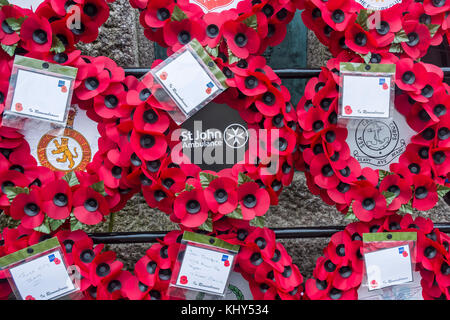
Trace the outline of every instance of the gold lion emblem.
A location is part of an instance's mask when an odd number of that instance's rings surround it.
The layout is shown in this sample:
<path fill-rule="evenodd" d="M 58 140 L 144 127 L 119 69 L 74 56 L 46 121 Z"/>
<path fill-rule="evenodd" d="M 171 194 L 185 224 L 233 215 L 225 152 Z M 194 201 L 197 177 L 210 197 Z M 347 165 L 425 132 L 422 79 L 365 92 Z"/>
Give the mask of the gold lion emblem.
<path fill-rule="evenodd" d="M 53 142 L 55 145 L 56 149 L 51 151 L 53 155 L 54 154 L 62 154 L 62 158 L 57 158 L 56 161 L 62 163 L 69 162 L 69 169 L 71 169 L 74 167 L 75 163 L 73 159 L 78 157 L 77 149 L 78 148 L 74 147 L 74 155 L 71 151 L 68 146 L 69 139 L 67 138 L 61 138 L 61 143 L 58 142 L 57 139 L 54 139 Z"/>

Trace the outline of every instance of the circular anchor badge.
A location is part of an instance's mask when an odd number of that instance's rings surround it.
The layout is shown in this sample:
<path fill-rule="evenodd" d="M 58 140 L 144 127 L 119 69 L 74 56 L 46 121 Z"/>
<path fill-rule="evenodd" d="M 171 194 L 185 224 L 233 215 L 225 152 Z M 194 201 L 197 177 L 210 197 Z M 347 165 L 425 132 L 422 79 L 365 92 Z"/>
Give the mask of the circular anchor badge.
<path fill-rule="evenodd" d="M 391 162 L 405 150 L 406 144 L 404 140 L 399 138 L 399 129 L 394 120 L 361 120 L 357 126 L 355 132 L 355 140 L 357 148 L 353 153 L 354 157 L 361 163 L 367 163 L 376 166 L 383 166 Z"/>

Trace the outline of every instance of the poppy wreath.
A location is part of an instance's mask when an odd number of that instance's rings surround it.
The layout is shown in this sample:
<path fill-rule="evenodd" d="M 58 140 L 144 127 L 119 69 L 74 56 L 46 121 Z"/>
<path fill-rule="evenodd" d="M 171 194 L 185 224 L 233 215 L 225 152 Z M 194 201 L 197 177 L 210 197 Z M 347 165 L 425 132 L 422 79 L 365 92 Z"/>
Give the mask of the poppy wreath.
<path fill-rule="evenodd" d="M 448 182 L 450 159 L 447 159 L 450 133 L 449 126 L 449 87 L 443 80 L 444 75 L 440 67 L 419 61 L 426 53 L 430 45 L 438 45 L 448 31 L 446 23 L 449 3 L 434 1 L 415 2 L 405 1 L 381 12 L 380 29 L 369 28 L 372 14 L 352 1 L 346 1 L 337 9 L 337 1 L 307 1 L 302 16 L 306 25 L 314 30 L 323 43 L 327 44 L 335 57 L 329 60 L 318 77 L 313 78 L 306 84 L 305 93 L 297 107 L 299 123 L 302 130 L 299 147 L 303 154 L 296 168 L 305 172 L 308 186 L 312 193 L 320 196 L 327 204 L 335 206 L 350 218 L 356 218 L 365 222 L 398 212 L 411 214 L 413 209 L 425 211 L 434 207 L 440 198 L 448 192 Z M 388 171 L 363 167 L 351 154 L 346 139 L 349 134 L 347 128 L 338 125 L 337 114 L 340 78 L 339 69 L 340 62 L 373 63 L 391 63 L 396 65 L 395 88 L 395 107 L 415 133 L 396 163 L 391 163 Z M 329 37 L 321 36 L 325 28 Z"/>
<path fill-rule="evenodd" d="M 161 240 L 148 249 L 145 256 L 137 261 L 133 272 L 124 270 L 123 263 L 116 258 L 116 253 L 105 249 L 103 244 L 94 245 L 92 239 L 82 230 L 71 231 L 67 230 L 61 230 L 51 234 L 47 234 L 20 227 L 13 229 L 5 228 L 1 236 L 0 256 L 6 255 L 53 237 L 57 237 L 61 245 L 67 266 L 75 266 L 76 273 L 73 277 L 78 280 L 79 289 L 84 294 L 82 299 L 91 300 L 116 300 L 120 299 L 139 300 L 168 300 L 167 291 L 174 267 L 182 255 L 179 251 L 183 231 L 171 231 Z M 274 233 L 270 229 L 253 227 L 240 220 L 231 228 L 229 224 L 221 227 L 222 234 L 218 237 L 230 243 L 241 245 L 241 252 L 237 255 L 234 271 L 240 273 L 249 284 L 254 300 L 263 300 L 284 299 L 289 300 L 300 299 L 303 289 L 303 279 L 296 265 L 292 263 L 292 259 L 281 244 L 276 242 Z M 12 291 L 4 275 L 0 273 L 0 299 L 7 299 Z"/>
<path fill-rule="evenodd" d="M 449 251 L 450 237 L 436 228 L 431 220 L 423 217 L 414 218 L 409 214 L 402 216 L 396 214 L 379 219 L 375 219 L 370 222 L 353 222 L 346 226 L 345 230 L 335 233 L 331 238 L 330 242 L 324 250 L 324 255 L 318 258 L 312 278 L 305 281 L 305 298 L 313 300 L 358 300 L 358 289 L 361 285 L 364 273 L 362 247 L 363 247 L 362 234 L 378 232 L 417 232 L 415 267 L 415 271 L 420 272 L 421 279 L 422 295 L 424 299 L 441 299 L 448 300 L 450 296 L 448 288 L 450 282 Z"/>
<path fill-rule="evenodd" d="M 5 99 L 14 53 L 78 68 L 73 101 L 86 111 L 89 118 L 98 123 L 99 149 L 84 172 L 60 173 L 38 166 L 30 154 L 29 146 L 21 134 L 9 128 L 0 127 L 2 139 L 2 210 L 27 228 L 50 232 L 62 226 L 77 230 L 84 224 L 93 225 L 105 220 L 108 215 L 121 209 L 132 195 L 141 190 L 149 205 L 169 214 L 172 221 L 188 227 L 211 231 L 213 221 L 231 218 L 245 219 L 260 227 L 263 223 L 263 216 L 271 204 L 276 204 L 283 186 L 290 184 L 293 178 L 295 158 L 299 156 L 297 146 L 298 129 L 296 113 L 289 101 L 291 96 L 263 57 L 253 55 L 232 63 L 219 57 L 212 56 L 227 76 L 228 90 L 216 100 L 237 109 L 250 128 L 264 129 L 275 134 L 255 138 L 266 151 L 263 158 L 255 154 L 248 154 L 243 162 L 236 164 L 232 169 L 219 172 L 202 172 L 198 166 L 185 162 L 178 164 L 172 161 L 171 152 L 176 153 L 171 135 L 178 127 L 167 114 L 163 104 L 157 101 L 158 89 L 152 95 L 153 81 L 149 75 L 140 80 L 128 75 L 109 58 L 83 56 L 73 45 L 79 41 L 93 41 L 87 34 L 98 32 L 98 27 L 108 16 L 107 4 L 88 0 L 75 3 L 81 13 L 81 30 L 68 25 L 69 13 L 64 16 L 62 8 L 69 12 L 70 8 L 64 1 L 46 1 L 39 6 L 35 13 L 15 6 L 2 5 L 1 12 L 6 11 L 9 17 L 14 11 L 13 18 L 5 18 L 2 24 L 19 37 L 14 44 L 5 45 L 1 57 L 3 103 Z M 162 61 L 156 60 L 152 68 Z M 52 29 L 53 24 L 58 26 L 57 30 Z M 90 31 L 90 25 L 98 26 Z M 275 160 L 277 169 L 273 171 Z"/>
<path fill-rule="evenodd" d="M 278 45 L 284 38 L 287 24 L 294 18 L 296 7 L 291 1 L 240 1 L 235 9 L 204 14 L 200 6 L 184 1 L 130 1 L 131 5 L 140 10 L 140 22 L 144 27 L 146 37 L 167 49 L 169 55 L 194 39 L 198 40 L 225 75 L 228 89 L 216 98 L 215 102 L 225 104 L 238 111 L 241 117 L 252 131 L 249 141 L 255 141 L 258 146 L 256 153 L 247 150 L 244 160 L 221 172 L 203 171 L 196 165 L 192 164 L 174 145 L 179 144 L 179 139 L 172 139 L 177 127 L 165 112 L 169 107 L 161 101 L 160 87 L 155 84 L 151 75 L 144 76 L 136 89 L 128 92 L 127 103 L 135 108 L 135 112 L 128 119 L 122 118 L 120 126 L 127 129 L 132 128 L 130 142 L 140 168 L 135 174 L 141 178 L 143 195 L 149 205 L 169 214 L 171 220 L 186 227 L 211 231 L 213 222 L 223 219 L 244 219 L 259 227 L 263 225 L 263 216 L 270 206 L 278 203 L 278 197 L 283 187 L 291 183 L 294 171 L 294 163 L 299 156 L 297 146 L 298 128 L 295 110 L 290 102 L 290 94 L 261 55 L 268 46 Z M 266 130 L 270 133 L 264 136 L 257 133 L 261 129 Z M 156 66 L 162 61 L 156 60 L 152 67 Z M 173 159 L 185 159 L 180 162 Z"/>

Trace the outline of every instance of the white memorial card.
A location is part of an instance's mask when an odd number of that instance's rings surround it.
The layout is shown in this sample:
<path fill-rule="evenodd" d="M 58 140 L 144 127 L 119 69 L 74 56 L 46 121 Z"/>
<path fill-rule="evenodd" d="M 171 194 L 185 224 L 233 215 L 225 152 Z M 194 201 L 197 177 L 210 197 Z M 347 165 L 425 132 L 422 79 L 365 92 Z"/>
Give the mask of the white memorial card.
<path fill-rule="evenodd" d="M 165 66 L 158 70 L 155 74 L 164 88 L 184 113 L 188 114 L 196 108 L 203 102 L 211 96 L 215 94 L 219 89 L 212 78 L 203 68 L 198 61 L 189 50 L 186 50 Z"/>
<path fill-rule="evenodd" d="M 22 8 L 30 9 L 34 11 L 38 8 L 40 4 L 44 2 L 44 0 L 10 0 L 8 1 L 11 5 L 15 5 L 18 6 Z"/>
<path fill-rule="evenodd" d="M 19 293 L 23 300 L 50 300 L 68 294 L 76 289 L 68 274 L 64 263 L 59 251 L 57 250 L 48 254 L 24 263 L 10 269 L 10 272 Z"/>
<path fill-rule="evenodd" d="M 411 254 L 410 253 L 409 245 L 402 245 L 396 247 L 388 248 L 366 253 L 364 255 L 367 277 L 369 291 L 386 287 L 405 283 L 413 281 L 412 272 Z"/>
<path fill-rule="evenodd" d="M 342 81 L 343 81 L 342 94 L 341 113 L 343 117 L 348 118 L 356 117 L 359 118 L 388 118 L 390 115 L 391 83 L 391 78 L 386 76 L 350 75 L 344 75 Z"/>
<path fill-rule="evenodd" d="M 65 78 L 27 70 L 19 69 L 17 74 L 17 78 L 13 95 L 10 112 L 23 116 L 30 116 L 52 121 L 63 122 L 65 116 L 68 103 L 71 81 Z"/>
<path fill-rule="evenodd" d="M 220 295 L 223 295 L 233 263 L 234 255 L 203 248 L 195 246 L 187 245 L 176 283 L 177 286 L 188 289 L 202 291 Z"/>

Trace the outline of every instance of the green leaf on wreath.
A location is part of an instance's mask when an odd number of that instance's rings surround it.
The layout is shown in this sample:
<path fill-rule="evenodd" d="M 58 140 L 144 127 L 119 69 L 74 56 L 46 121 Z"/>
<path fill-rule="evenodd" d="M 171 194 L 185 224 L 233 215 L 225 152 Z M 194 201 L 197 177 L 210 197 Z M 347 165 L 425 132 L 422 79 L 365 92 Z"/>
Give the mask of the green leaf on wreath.
<path fill-rule="evenodd" d="M 403 48 L 402 48 L 400 43 L 392 43 L 392 44 L 389 49 L 389 52 L 392 53 L 401 53 L 403 52 Z"/>
<path fill-rule="evenodd" d="M 439 24 L 428 24 L 430 25 L 426 25 L 429 30 L 431 38 L 433 38 L 437 31 L 439 30 L 440 26 Z"/>
<path fill-rule="evenodd" d="M 396 194 L 392 192 L 387 191 L 383 191 L 382 193 L 386 200 L 386 205 L 389 206 L 396 197 Z"/>
<path fill-rule="evenodd" d="M 265 217 L 263 216 L 257 216 L 253 219 L 249 221 L 250 225 L 261 228 L 264 228 L 265 226 Z"/>
<path fill-rule="evenodd" d="M 76 175 L 73 171 L 71 171 L 67 173 L 61 178 L 64 180 L 68 182 L 69 186 L 73 187 L 72 186 L 80 184 L 80 183 Z"/>
<path fill-rule="evenodd" d="M 172 13 L 171 20 L 174 21 L 180 21 L 188 18 L 186 14 L 176 5 L 175 5 Z"/>
<path fill-rule="evenodd" d="M 344 218 L 344 219 L 352 221 L 357 221 L 359 220 L 354 213 L 352 206 L 353 204 L 354 203 L 350 204 L 349 208 L 345 217 Z"/>
<path fill-rule="evenodd" d="M 238 204 L 236 209 L 230 213 L 226 215 L 226 217 L 234 219 L 238 219 L 242 220 L 243 219 L 242 210 L 240 206 L 240 204 Z"/>
<path fill-rule="evenodd" d="M 218 47 L 220 46 L 217 46 L 213 48 L 209 47 L 210 46 L 205 46 L 204 48 L 207 53 L 211 56 L 216 57 L 218 57 L 219 52 L 219 48 Z"/>
<path fill-rule="evenodd" d="M 201 184 L 203 188 L 207 188 L 209 186 L 210 182 L 218 178 L 218 176 L 208 173 L 204 172 L 200 172 L 199 175 Z"/>
<path fill-rule="evenodd" d="M 13 57 L 18 44 L 17 43 L 10 46 L 6 46 L 8 45 L 1 44 L 1 48 L 9 55 Z"/>
<path fill-rule="evenodd" d="M 449 187 L 442 185 L 438 184 L 437 187 L 437 191 L 439 198 L 441 198 L 445 196 L 449 191 L 450 193 L 450 187 Z"/>
<path fill-rule="evenodd" d="M 364 60 L 365 63 L 368 64 L 370 63 L 372 57 L 372 53 L 370 51 L 369 53 L 364 55 L 360 54 L 360 55 Z"/>
<path fill-rule="evenodd" d="M 257 25 L 258 27 L 256 14 L 251 16 L 242 21 L 244 24 L 253 29 L 256 31 L 257 31 Z"/>
<path fill-rule="evenodd" d="M 63 43 L 58 37 L 54 36 L 53 39 L 52 46 L 50 50 L 50 51 L 55 53 L 56 54 L 64 52 L 66 49 Z"/>
<path fill-rule="evenodd" d="M 242 185 L 244 183 L 248 182 L 252 182 L 253 180 L 248 176 L 241 172 L 240 172 L 238 176 L 238 186 Z"/>
<path fill-rule="evenodd" d="M 201 230 L 208 231 L 206 232 L 211 232 L 213 231 L 213 227 L 212 218 L 209 216 L 207 220 L 201 225 L 198 228 Z"/>
<path fill-rule="evenodd" d="M 3 6 L 10 5 L 8 1 L 6 0 L 0 0 L 0 6 Z"/>
<path fill-rule="evenodd" d="M 56 231 L 59 227 L 63 225 L 66 220 L 67 219 L 56 219 L 48 218 L 48 223 L 52 231 Z"/>
<path fill-rule="evenodd" d="M 401 205 L 401 206 L 398 211 L 402 213 L 411 214 L 413 213 L 413 210 L 412 205 L 409 201 L 409 203 Z"/>
<path fill-rule="evenodd" d="M 92 184 L 93 185 L 89 186 L 97 192 L 103 195 L 103 196 L 107 196 L 107 194 L 105 190 L 104 183 L 103 181 L 99 181 L 99 182 Z"/>
<path fill-rule="evenodd" d="M 402 42 L 408 42 L 409 40 L 409 39 L 405 31 L 403 29 L 398 32 L 396 32 L 394 38 L 393 42 L 394 44 L 398 44 Z"/>
<path fill-rule="evenodd" d="M 12 30 L 16 32 L 20 32 L 21 28 L 21 27 L 23 23 L 27 17 L 11 18 L 13 17 L 5 19 L 6 22 Z"/>
<path fill-rule="evenodd" d="M 395 174 L 389 171 L 378 169 L 379 179 L 379 181 L 382 181 L 385 177 L 389 175 L 391 175 Z"/>
<path fill-rule="evenodd" d="M 369 16 L 368 11 L 364 9 L 362 9 L 358 14 L 357 18 L 355 22 L 360 25 L 363 29 L 367 31 L 369 30 L 367 21 Z"/>
<path fill-rule="evenodd" d="M 233 54 L 231 50 L 228 47 L 228 62 L 230 65 L 235 63 L 241 60 L 239 59 L 241 58 L 239 58 Z"/>
<path fill-rule="evenodd" d="M 70 229 L 71 231 L 75 231 L 81 229 L 82 229 L 83 224 L 75 217 L 73 213 L 71 213 L 70 218 Z"/>
<path fill-rule="evenodd" d="M 191 191 L 195 189 L 195 188 L 194 186 L 187 183 L 186 183 L 185 187 L 185 191 Z"/>
<path fill-rule="evenodd" d="M 33 229 L 34 230 L 42 233 L 49 234 L 51 233 L 51 231 L 49 223 L 47 215 L 41 225 Z"/>
<path fill-rule="evenodd" d="M 26 186 L 25 188 L 13 186 L 8 186 L 3 188 L 3 191 L 6 195 L 9 201 L 12 202 L 17 195 L 23 193 L 29 194 L 29 190 Z"/>

